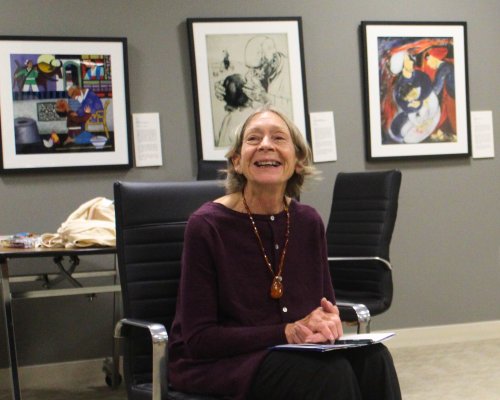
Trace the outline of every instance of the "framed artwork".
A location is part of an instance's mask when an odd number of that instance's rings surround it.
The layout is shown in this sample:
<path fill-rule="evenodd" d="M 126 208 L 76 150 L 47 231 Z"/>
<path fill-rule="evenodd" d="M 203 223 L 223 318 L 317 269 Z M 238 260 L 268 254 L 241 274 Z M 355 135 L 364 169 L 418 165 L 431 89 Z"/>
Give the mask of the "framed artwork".
<path fill-rule="evenodd" d="M 470 124 L 468 88 L 466 22 L 362 22 L 361 26 L 364 61 L 365 95 L 365 113 L 367 141 L 367 156 L 369 160 L 408 157 L 470 156 Z"/>
<path fill-rule="evenodd" d="M 72 38 L 0 36 L 0 113 L 1 119 L 0 152 L 1 172 L 11 172 L 41 170 L 93 169 L 111 167 L 131 168 L 131 154 L 128 88 L 127 53 L 126 38 Z"/>
<path fill-rule="evenodd" d="M 291 118 L 305 136 L 309 138 L 309 124 L 307 107 L 301 17 L 284 17 L 278 18 L 187 19 L 187 24 L 190 43 L 195 117 L 196 121 L 198 155 L 199 159 L 211 161 L 224 160 L 224 156 L 233 141 L 236 130 L 252 111 L 266 104 L 271 104 Z"/>

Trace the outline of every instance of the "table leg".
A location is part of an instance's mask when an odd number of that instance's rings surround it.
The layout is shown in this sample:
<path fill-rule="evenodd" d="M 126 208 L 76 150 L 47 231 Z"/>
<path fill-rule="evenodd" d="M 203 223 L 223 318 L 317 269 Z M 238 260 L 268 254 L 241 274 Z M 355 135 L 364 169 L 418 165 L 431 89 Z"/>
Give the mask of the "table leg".
<path fill-rule="evenodd" d="M 54 257 L 53 261 L 58 267 L 60 272 L 60 276 L 62 279 L 66 279 L 75 287 L 83 287 L 82 284 L 72 277 L 72 275 L 76 268 L 79 264 L 79 260 L 78 256 L 70 256 L 70 265 L 68 269 L 65 269 L 62 263 L 64 257 Z"/>
<path fill-rule="evenodd" d="M 14 326 L 12 308 L 12 298 L 10 290 L 8 264 L 6 259 L 1 261 L 1 300 L 3 308 L 5 320 L 4 321 L 7 333 L 7 348 L 10 364 L 11 375 L 12 397 L 13 400 L 21 400 L 17 359 L 15 340 Z"/>
<path fill-rule="evenodd" d="M 44 287 L 49 289 L 55 286 L 61 282 L 65 280 L 69 280 L 72 285 L 76 287 L 82 287 L 82 285 L 71 276 L 75 272 L 76 268 L 79 264 L 79 260 L 78 256 L 73 255 L 69 256 L 70 260 L 70 266 L 66 269 L 63 264 L 64 256 L 57 256 L 53 258 L 53 260 L 60 272 L 56 278 L 49 279 L 48 274 L 44 274 Z"/>
<path fill-rule="evenodd" d="M 116 390 L 120 384 L 121 380 L 120 371 L 120 357 L 121 353 L 120 340 L 114 337 L 113 344 L 113 352 L 112 375 L 112 383 L 111 387 Z M 121 303 L 122 305 L 121 296 L 121 292 L 113 292 L 113 330 L 114 332 L 117 323 L 120 319 L 122 314 Z M 117 257 L 115 254 L 114 259 L 114 268 L 116 273 L 114 277 L 114 284 L 120 285 L 119 271 L 117 263 Z"/>

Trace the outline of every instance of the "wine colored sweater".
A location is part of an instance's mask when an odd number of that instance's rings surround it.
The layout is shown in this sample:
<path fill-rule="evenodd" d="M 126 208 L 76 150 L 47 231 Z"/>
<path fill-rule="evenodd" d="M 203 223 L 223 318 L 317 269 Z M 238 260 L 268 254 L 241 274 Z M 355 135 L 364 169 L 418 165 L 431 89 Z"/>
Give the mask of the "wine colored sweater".
<path fill-rule="evenodd" d="M 302 318 L 319 306 L 321 298 L 325 297 L 334 302 L 334 294 L 328 268 L 324 225 L 319 215 L 312 207 L 292 200 L 289 208 L 290 216 L 290 237 L 283 270 L 283 296 L 278 300 L 272 299 L 269 294 L 273 276 L 266 265 L 258 242 L 247 214 L 234 211 L 220 204 L 211 202 L 203 205 L 191 217 L 186 228 L 181 278 L 176 315 L 170 334 L 169 347 L 169 379 L 174 389 L 186 392 L 217 395 L 229 399 L 242 400 L 246 398 L 253 378 L 271 346 L 286 343 L 285 325 Z M 266 252 L 272 265 L 276 269 L 284 244 L 286 225 L 286 212 L 275 215 L 253 215 Z"/>

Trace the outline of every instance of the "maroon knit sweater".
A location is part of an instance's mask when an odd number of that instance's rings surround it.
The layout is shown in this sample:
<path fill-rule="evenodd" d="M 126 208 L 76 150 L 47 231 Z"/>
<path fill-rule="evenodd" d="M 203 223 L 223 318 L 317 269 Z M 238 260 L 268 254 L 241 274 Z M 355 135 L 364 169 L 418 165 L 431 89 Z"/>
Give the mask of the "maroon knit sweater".
<path fill-rule="evenodd" d="M 267 267 L 247 214 L 234 211 L 218 203 L 206 203 L 192 215 L 186 228 L 182 272 L 176 318 L 172 326 L 169 343 L 169 380 L 176 390 L 194 393 L 212 394 L 231 399 L 245 399 L 255 373 L 271 346 L 287 342 L 284 332 L 286 324 L 302 318 L 320 305 L 320 299 L 324 296 L 334 303 L 334 295 L 328 268 L 324 225 L 319 215 L 312 207 L 293 201 L 289 208 L 291 217 L 290 236 L 283 272 L 284 294 L 280 300 L 271 299 L 269 292 L 273 276 Z M 286 212 L 275 215 L 254 215 L 254 219 L 273 268 L 278 264 L 284 242 L 286 223 Z"/>

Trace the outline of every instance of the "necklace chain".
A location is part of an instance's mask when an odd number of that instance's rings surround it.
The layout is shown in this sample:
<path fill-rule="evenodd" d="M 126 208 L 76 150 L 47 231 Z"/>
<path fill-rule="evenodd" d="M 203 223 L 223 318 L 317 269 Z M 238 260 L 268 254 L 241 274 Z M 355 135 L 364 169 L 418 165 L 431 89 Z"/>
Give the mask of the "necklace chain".
<path fill-rule="evenodd" d="M 270 293 L 272 298 L 277 299 L 281 298 L 283 293 L 282 275 L 287 248 L 288 246 L 290 230 L 290 215 L 287 203 L 285 198 L 283 198 L 284 208 L 287 218 L 287 222 L 285 236 L 285 241 L 278 266 L 277 272 L 273 270 L 272 265 L 265 251 L 262 240 L 242 190 L 242 198 L 245 209 L 248 215 L 254 232 L 258 242 L 266 265 L 273 276 L 273 280 Z"/>

